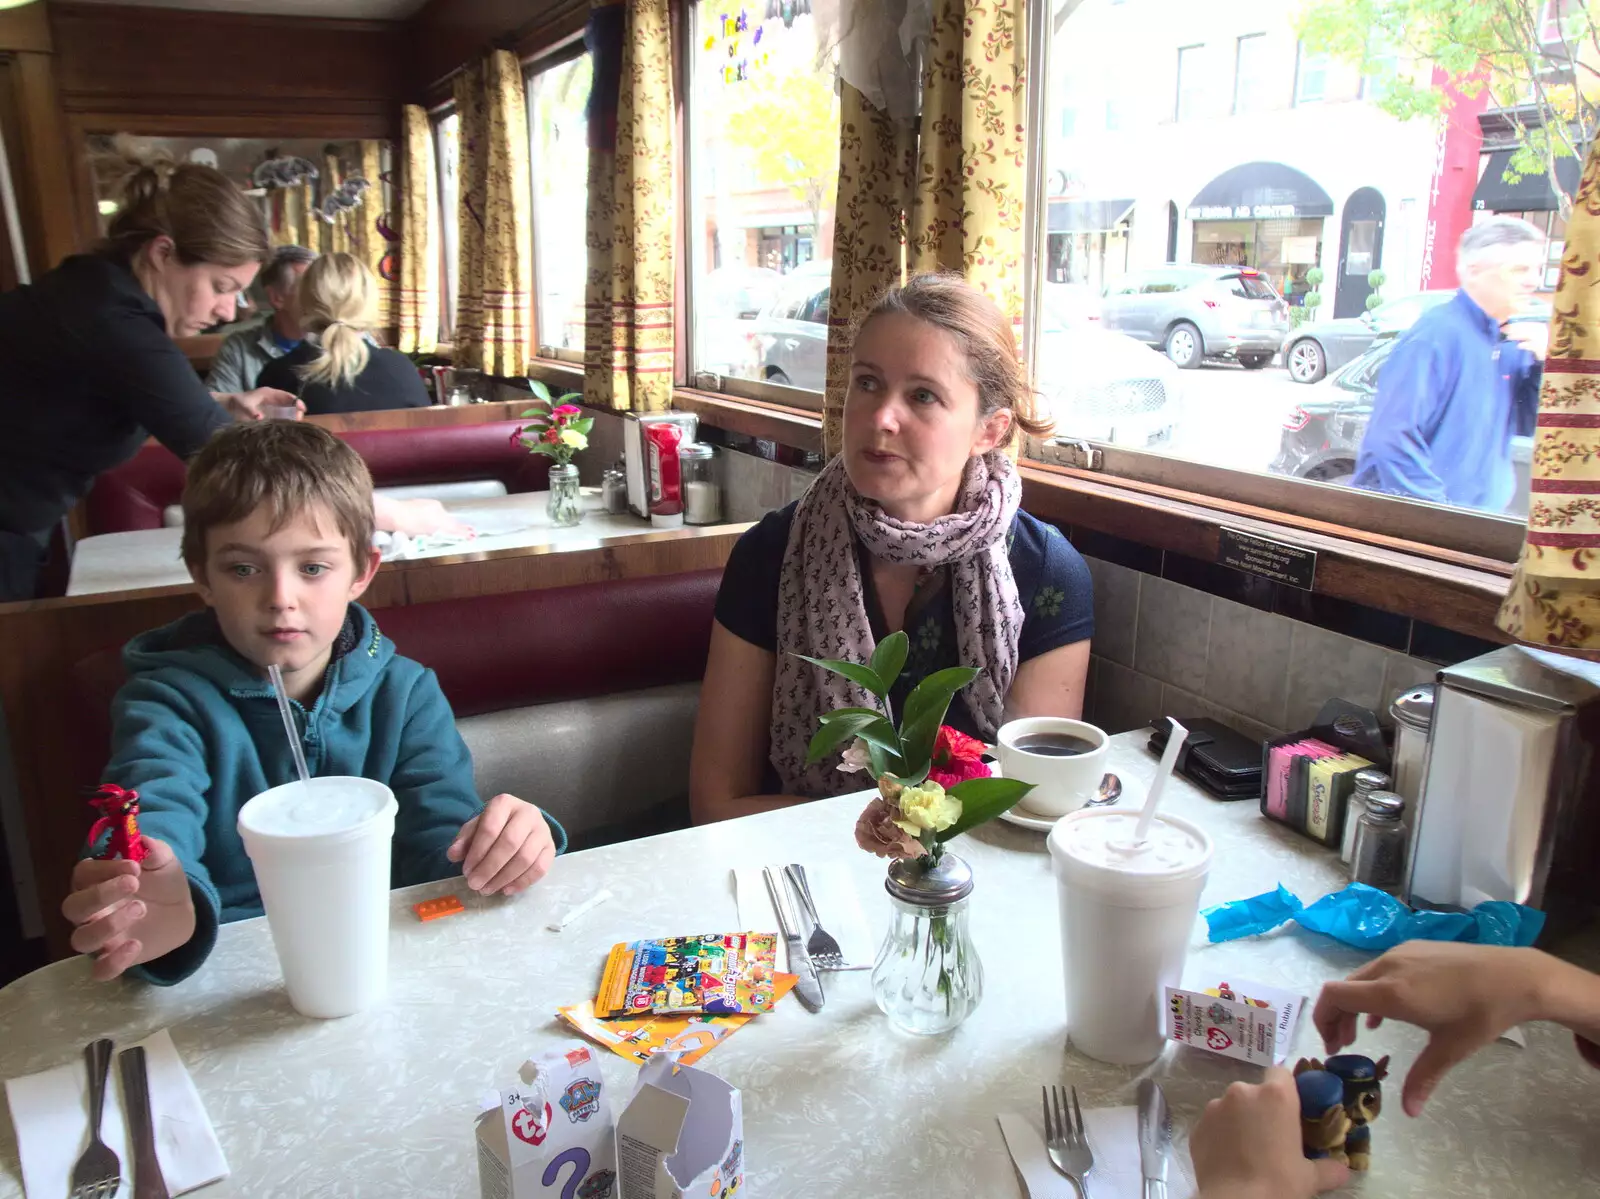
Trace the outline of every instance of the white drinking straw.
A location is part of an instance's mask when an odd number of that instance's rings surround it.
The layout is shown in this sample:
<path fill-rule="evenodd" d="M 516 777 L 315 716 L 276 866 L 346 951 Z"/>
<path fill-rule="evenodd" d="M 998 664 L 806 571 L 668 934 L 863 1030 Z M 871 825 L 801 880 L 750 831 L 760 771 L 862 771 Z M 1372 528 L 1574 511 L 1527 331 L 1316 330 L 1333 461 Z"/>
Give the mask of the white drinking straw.
<path fill-rule="evenodd" d="M 613 898 L 612 892 L 608 889 L 603 889 L 586 900 L 574 906 L 565 913 L 547 924 L 549 930 L 558 932 L 576 919 Z"/>
<path fill-rule="evenodd" d="M 308 787 L 310 777 L 299 733 L 290 706 L 278 665 L 274 664 L 268 667 L 269 678 L 275 694 L 288 741 L 300 781 Z"/>
<path fill-rule="evenodd" d="M 1137 844 L 1145 841 L 1167 781 L 1174 769 L 1178 755 L 1186 740 L 1187 730 L 1174 719 L 1168 718 L 1170 726 L 1169 737 L 1157 772 L 1140 815 L 1133 840 Z"/>

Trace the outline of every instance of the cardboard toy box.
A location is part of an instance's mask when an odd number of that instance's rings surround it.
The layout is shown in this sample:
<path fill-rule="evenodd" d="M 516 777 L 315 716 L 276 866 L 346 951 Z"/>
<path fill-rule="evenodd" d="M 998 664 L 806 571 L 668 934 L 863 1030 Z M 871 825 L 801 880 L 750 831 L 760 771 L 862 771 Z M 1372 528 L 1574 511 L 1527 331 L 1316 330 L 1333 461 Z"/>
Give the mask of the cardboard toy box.
<path fill-rule="evenodd" d="M 1201 992 L 1169 987 L 1165 990 L 1169 1038 L 1202 1050 L 1265 1066 L 1283 1063 L 1292 1049 L 1305 997 L 1243 979 L 1232 984 L 1225 982 Z"/>
<path fill-rule="evenodd" d="M 519 1072 L 524 1085 L 489 1097 L 476 1125 L 481 1199 L 611 1199 L 616 1178 L 615 1129 L 597 1051 L 577 1041 L 559 1050 L 527 1061 Z"/>
<path fill-rule="evenodd" d="M 621 1199 L 683 1199 L 690 1194 L 699 1199 L 733 1199 L 743 1188 L 742 1106 L 740 1092 L 718 1076 L 687 1066 L 675 1066 L 670 1054 L 655 1054 L 640 1068 L 636 1091 L 616 1123 L 616 1156 Z"/>

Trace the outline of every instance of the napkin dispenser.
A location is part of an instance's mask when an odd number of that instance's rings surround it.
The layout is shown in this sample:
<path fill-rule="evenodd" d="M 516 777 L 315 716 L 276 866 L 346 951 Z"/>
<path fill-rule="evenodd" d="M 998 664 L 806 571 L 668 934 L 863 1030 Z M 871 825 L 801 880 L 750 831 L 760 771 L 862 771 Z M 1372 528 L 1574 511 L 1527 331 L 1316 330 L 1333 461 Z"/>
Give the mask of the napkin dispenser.
<path fill-rule="evenodd" d="M 692 413 L 672 412 L 646 413 L 627 412 L 623 414 L 624 423 L 623 439 L 628 508 L 634 515 L 644 518 L 649 518 L 650 492 L 646 429 L 649 424 L 668 422 L 680 425 L 683 433 L 681 444 L 695 441 L 698 424 L 698 417 Z"/>
<path fill-rule="evenodd" d="M 1419 798 L 1406 820 L 1411 830 L 1403 899 L 1414 906 L 1469 909 L 1486 900 L 1509 900 L 1542 909 L 1558 933 L 1600 913 L 1600 881 L 1593 866 L 1600 857 L 1600 667 L 1582 660 L 1512 645 L 1441 671 Z"/>

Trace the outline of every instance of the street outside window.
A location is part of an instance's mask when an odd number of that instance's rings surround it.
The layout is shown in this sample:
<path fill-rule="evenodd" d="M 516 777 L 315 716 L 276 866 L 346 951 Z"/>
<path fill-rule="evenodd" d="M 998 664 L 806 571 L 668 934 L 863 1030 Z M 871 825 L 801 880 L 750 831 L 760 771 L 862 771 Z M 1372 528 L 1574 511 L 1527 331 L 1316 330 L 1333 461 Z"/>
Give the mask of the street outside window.
<path fill-rule="evenodd" d="M 459 265 L 458 256 L 459 234 L 459 116 L 452 112 L 435 123 L 436 159 L 440 178 L 438 192 L 441 211 L 442 270 L 441 275 L 444 291 L 441 307 L 441 340 L 448 341 L 452 335 L 455 321 Z"/>
<path fill-rule="evenodd" d="M 592 78 L 592 56 L 586 52 L 565 62 L 532 72 L 527 79 L 528 124 L 532 170 L 536 298 L 536 335 L 541 351 L 581 360 L 584 347 L 585 289 L 588 268 L 586 244 L 588 145 L 586 114 Z"/>

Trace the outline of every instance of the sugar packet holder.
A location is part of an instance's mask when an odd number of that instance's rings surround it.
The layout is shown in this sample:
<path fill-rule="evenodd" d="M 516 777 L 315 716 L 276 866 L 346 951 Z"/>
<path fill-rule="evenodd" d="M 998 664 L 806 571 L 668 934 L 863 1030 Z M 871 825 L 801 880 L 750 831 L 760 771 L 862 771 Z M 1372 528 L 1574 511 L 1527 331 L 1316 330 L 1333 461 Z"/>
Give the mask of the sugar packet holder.
<path fill-rule="evenodd" d="M 1307 997 L 1242 979 L 1200 991 L 1169 987 L 1165 990 L 1168 1038 L 1209 1053 L 1264 1066 L 1284 1064 L 1291 1052 Z"/>
<path fill-rule="evenodd" d="M 1325 702 L 1312 727 L 1266 741 L 1263 746 L 1260 809 L 1263 816 L 1287 826 L 1325 846 L 1336 848 L 1341 844 L 1346 820 L 1354 817 L 1348 810 L 1356 772 L 1371 765 L 1387 771 L 1391 754 L 1376 716 L 1371 710 L 1338 698 Z M 1319 743 L 1347 759 L 1342 763 L 1329 761 L 1326 753 L 1300 749 L 1303 743 Z M 1313 773 L 1313 761 L 1322 761 L 1322 766 Z"/>

